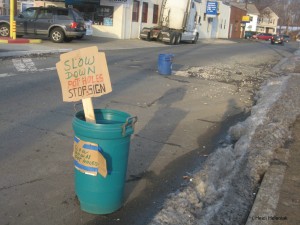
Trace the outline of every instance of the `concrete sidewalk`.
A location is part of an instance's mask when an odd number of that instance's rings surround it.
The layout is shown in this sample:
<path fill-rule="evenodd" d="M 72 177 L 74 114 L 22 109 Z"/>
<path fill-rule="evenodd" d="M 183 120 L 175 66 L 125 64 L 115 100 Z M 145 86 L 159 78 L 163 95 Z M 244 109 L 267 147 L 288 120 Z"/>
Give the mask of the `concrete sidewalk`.
<path fill-rule="evenodd" d="M 299 163 L 300 157 L 300 119 L 298 118 L 294 125 L 293 129 L 294 142 L 286 149 L 277 149 L 274 155 L 274 158 L 266 174 L 265 174 L 257 195 L 256 199 L 249 216 L 246 225 L 296 225 L 300 224 L 300 219 L 298 215 L 300 208 L 300 178 L 299 171 L 300 167 Z"/>

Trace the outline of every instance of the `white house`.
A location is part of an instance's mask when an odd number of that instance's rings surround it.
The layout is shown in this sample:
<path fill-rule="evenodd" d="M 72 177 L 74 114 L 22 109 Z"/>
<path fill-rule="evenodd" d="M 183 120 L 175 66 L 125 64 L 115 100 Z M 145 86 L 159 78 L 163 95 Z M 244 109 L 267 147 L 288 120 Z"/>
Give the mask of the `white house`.
<path fill-rule="evenodd" d="M 218 24 L 218 33 L 217 38 L 228 38 L 229 36 L 229 29 L 230 19 L 231 9 L 230 5 L 224 4 L 223 2 L 219 2 L 219 7 Z"/>
<path fill-rule="evenodd" d="M 247 14 L 250 18 L 250 22 L 248 23 L 246 23 L 245 27 L 245 31 L 251 31 L 255 32 L 257 29 L 258 18 L 260 14 L 258 10 L 254 4 L 248 4 L 247 9 Z"/>
<path fill-rule="evenodd" d="M 258 19 L 257 28 L 257 32 L 266 33 L 276 34 L 277 32 L 277 26 L 279 17 L 277 15 L 270 7 L 266 7 L 266 8 L 262 10 Z"/>
<path fill-rule="evenodd" d="M 215 30 L 213 28 L 212 24 L 214 19 L 216 20 L 216 16 L 211 16 L 207 17 L 206 13 L 207 5 L 208 0 L 202 0 L 199 6 L 199 17 L 198 21 L 199 23 L 199 38 L 211 38 L 212 33 L 213 29 L 215 34 Z"/>
<path fill-rule="evenodd" d="M 199 38 L 228 38 L 229 23 L 230 17 L 231 8 L 229 5 L 225 4 L 221 1 L 206 0 L 202 0 L 199 7 Z M 217 13 L 215 14 L 209 15 L 208 10 L 207 12 L 208 4 L 217 4 Z"/>

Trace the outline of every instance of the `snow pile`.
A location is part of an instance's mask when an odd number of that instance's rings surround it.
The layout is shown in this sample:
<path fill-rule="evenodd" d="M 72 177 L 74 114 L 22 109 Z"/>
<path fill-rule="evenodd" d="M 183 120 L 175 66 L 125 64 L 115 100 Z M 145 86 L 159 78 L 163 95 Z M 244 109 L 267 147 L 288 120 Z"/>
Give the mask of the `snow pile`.
<path fill-rule="evenodd" d="M 224 148 L 219 148 L 212 154 L 208 158 L 203 169 L 195 174 L 192 182 L 184 189 L 170 195 L 169 199 L 165 203 L 161 211 L 155 216 L 149 225 L 174 224 L 181 224 L 186 225 L 190 224 L 213 225 L 219 224 L 238 225 L 245 223 L 254 200 L 257 188 L 272 159 L 273 151 L 279 147 L 283 146 L 286 141 L 291 138 L 289 129 L 300 113 L 300 97 L 299 92 L 300 82 L 300 78 L 299 74 L 289 74 L 291 75 L 279 78 L 274 78 L 261 88 L 256 97 L 256 105 L 252 108 L 250 117 L 243 122 L 231 127 L 228 134 L 232 144 Z"/>

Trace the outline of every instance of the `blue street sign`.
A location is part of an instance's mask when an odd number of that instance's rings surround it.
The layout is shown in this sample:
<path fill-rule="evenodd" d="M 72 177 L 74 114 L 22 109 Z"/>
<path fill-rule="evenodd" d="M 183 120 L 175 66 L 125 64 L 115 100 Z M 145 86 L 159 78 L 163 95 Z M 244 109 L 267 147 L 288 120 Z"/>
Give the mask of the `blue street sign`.
<path fill-rule="evenodd" d="M 218 6 L 218 2 L 212 1 L 208 1 L 207 4 L 206 11 L 206 15 L 209 16 L 216 16 L 217 14 Z"/>

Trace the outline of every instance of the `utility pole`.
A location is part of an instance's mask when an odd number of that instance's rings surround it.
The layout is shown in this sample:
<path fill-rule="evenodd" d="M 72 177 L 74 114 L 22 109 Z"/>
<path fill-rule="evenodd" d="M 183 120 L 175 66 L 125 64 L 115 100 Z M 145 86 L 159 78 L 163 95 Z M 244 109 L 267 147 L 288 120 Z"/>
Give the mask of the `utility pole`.
<path fill-rule="evenodd" d="M 16 23 L 14 19 L 15 9 L 15 2 L 14 0 L 10 0 L 10 36 L 12 39 L 16 39 Z"/>

